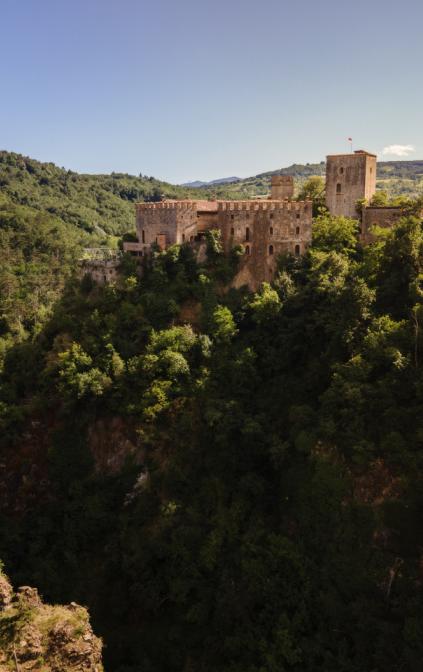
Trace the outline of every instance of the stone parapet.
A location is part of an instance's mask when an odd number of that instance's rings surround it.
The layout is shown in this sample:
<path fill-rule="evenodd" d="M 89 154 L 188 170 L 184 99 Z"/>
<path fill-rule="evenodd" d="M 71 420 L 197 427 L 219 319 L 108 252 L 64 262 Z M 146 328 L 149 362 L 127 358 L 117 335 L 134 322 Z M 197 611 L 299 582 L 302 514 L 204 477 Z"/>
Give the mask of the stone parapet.
<path fill-rule="evenodd" d="M 224 211 L 268 211 L 281 210 L 289 212 L 295 211 L 298 212 L 311 210 L 312 206 L 312 201 L 270 200 L 257 200 L 255 201 L 218 201 L 217 203 L 219 212 Z"/>

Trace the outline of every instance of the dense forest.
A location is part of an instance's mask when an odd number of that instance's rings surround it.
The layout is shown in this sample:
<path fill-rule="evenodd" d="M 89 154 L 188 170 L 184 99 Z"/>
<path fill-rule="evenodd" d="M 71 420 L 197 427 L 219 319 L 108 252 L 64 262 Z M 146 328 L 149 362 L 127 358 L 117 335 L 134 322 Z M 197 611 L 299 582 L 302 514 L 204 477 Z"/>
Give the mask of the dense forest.
<path fill-rule="evenodd" d="M 17 204 L 10 192 L 1 209 L 2 263 L 10 263 L 10 291 L 8 296 L 2 267 L 2 361 L 0 377 L 0 554 L 13 583 L 36 585 L 49 603 L 76 601 L 89 607 L 94 629 L 105 640 L 105 669 L 109 672 L 316 672 L 420 672 L 423 655 L 422 546 L 423 480 L 423 231 L 420 219 L 407 215 L 381 241 L 364 249 L 357 242 L 357 222 L 322 215 L 314 222 L 313 245 L 302 258 L 282 257 L 275 282 L 256 293 L 225 288 L 237 265 L 237 255 L 223 256 L 217 235 L 209 236 L 207 260 L 199 266 L 188 246 L 175 246 L 154 256 L 140 279 L 130 258 L 123 258 L 120 282 L 102 288 L 72 274 L 72 256 L 89 230 L 73 226 L 74 245 L 68 223 L 57 212 L 41 217 L 35 200 Z M 42 277 L 52 292 L 48 305 L 42 291 Z M 37 305 L 26 309 L 31 296 Z"/>
<path fill-rule="evenodd" d="M 359 247 L 355 222 L 322 214 L 315 221 L 312 247 L 302 259 L 281 257 L 276 281 L 255 294 L 227 288 L 242 249 L 225 258 L 217 235 L 209 235 L 207 260 L 199 266 L 188 246 L 175 246 L 153 257 L 139 279 L 132 259 L 123 257 L 120 282 L 102 288 L 75 275 L 83 246 L 117 245 L 118 236 L 133 229 L 133 202 L 171 197 L 249 197 L 267 190 L 271 172 L 242 183 L 187 190 L 144 177 L 80 175 L 10 153 L 0 153 L 0 555 L 14 583 L 36 585 L 49 603 L 77 601 L 89 607 L 95 631 L 104 638 L 107 672 L 207 672 L 338 671 L 353 672 L 418 672 L 423 654 L 422 561 L 422 482 L 423 236 L 422 225 L 407 200 L 407 217 L 373 246 Z M 404 196 L 421 192 L 420 162 L 380 163 L 378 177 L 386 189 L 375 196 L 376 202 L 390 202 L 394 184 Z M 294 170 L 298 197 L 313 197 L 316 215 L 321 211 L 323 188 L 317 164 Z"/>
<path fill-rule="evenodd" d="M 105 243 L 108 236 L 121 234 L 134 228 L 134 203 L 138 201 L 156 201 L 165 198 L 198 198 L 198 190 L 191 190 L 162 182 L 152 177 L 113 173 L 109 175 L 85 175 L 60 168 L 52 163 L 41 163 L 35 160 L 15 153 L 0 151 L 0 188 L 2 196 L 15 204 L 29 207 L 44 214 L 48 214 L 65 224 L 73 225 L 82 231 L 91 234 L 93 241 Z"/>

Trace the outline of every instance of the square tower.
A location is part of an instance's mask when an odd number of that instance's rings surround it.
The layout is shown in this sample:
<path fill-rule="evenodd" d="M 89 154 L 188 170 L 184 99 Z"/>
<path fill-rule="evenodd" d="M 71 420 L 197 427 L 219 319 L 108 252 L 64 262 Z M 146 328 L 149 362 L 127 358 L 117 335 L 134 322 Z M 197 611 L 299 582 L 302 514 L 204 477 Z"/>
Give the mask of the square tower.
<path fill-rule="evenodd" d="M 283 200 L 287 199 L 292 200 L 294 193 L 294 181 L 292 176 L 286 175 L 273 175 L 271 179 L 271 200 Z"/>
<path fill-rule="evenodd" d="M 376 155 L 370 153 L 363 150 L 358 150 L 351 154 L 327 155 L 326 172 L 326 206 L 332 215 L 349 217 L 355 219 L 359 218 L 356 207 L 357 201 L 364 198 L 368 203 L 376 191 Z"/>

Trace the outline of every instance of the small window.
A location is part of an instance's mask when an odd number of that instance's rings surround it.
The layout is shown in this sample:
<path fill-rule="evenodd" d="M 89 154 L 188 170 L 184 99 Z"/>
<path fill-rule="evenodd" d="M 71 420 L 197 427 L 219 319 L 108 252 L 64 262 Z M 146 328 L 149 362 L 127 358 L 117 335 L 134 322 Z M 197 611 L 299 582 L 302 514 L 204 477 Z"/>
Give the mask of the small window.
<path fill-rule="evenodd" d="M 250 249 L 249 245 L 246 245 L 245 248 L 245 254 L 248 255 L 250 254 Z"/>
<path fill-rule="evenodd" d="M 194 241 L 194 237 L 192 234 L 190 237 L 190 242 L 193 242 Z"/>
<path fill-rule="evenodd" d="M 269 217 L 271 218 L 269 219 L 273 219 L 274 218 L 274 214 L 272 212 Z"/>
<path fill-rule="evenodd" d="M 273 245 L 270 245 L 269 248 L 269 255 L 273 255 L 274 251 L 274 249 Z"/>
<path fill-rule="evenodd" d="M 234 230 L 233 226 L 230 230 L 230 235 L 233 236 L 234 236 Z"/>
<path fill-rule="evenodd" d="M 245 240 L 248 241 L 250 240 L 250 232 L 249 227 L 246 227 Z"/>
<path fill-rule="evenodd" d="M 234 218 L 234 216 L 232 213 L 231 215 L 231 220 L 235 219 Z"/>
<path fill-rule="evenodd" d="M 145 232 L 146 231 L 142 230 L 142 243 L 145 243 Z"/>
<path fill-rule="evenodd" d="M 296 235 L 299 235 L 300 233 L 300 228 L 298 225 L 296 228 Z"/>
<path fill-rule="evenodd" d="M 274 235 L 273 234 L 273 227 L 270 227 L 269 232 L 270 236 Z"/>
<path fill-rule="evenodd" d="M 185 242 L 185 234 L 182 234 L 182 242 Z"/>
<path fill-rule="evenodd" d="M 247 219 L 248 217 L 249 219 L 250 215 L 247 211 L 246 216 Z"/>
<path fill-rule="evenodd" d="M 341 194 L 341 183 L 337 183 L 336 188 L 336 192 L 337 194 Z"/>
<path fill-rule="evenodd" d="M 339 170 L 340 174 L 343 174 L 344 172 L 344 168 L 342 167 L 341 166 Z"/>
<path fill-rule="evenodd" d="M 300 245 L 295 245 L 295 256 L 299 256 L 300 254 Z"/>
<path fill-rule="evenodd" d="M 371 166 L 369 170 L 370 174 L 372 174 L 373 170 Z"/>
<path fill-rule="evenodd" d="M 300 219 L 300 215 L 298 212 L 296 215 L 296 219 Z"/>

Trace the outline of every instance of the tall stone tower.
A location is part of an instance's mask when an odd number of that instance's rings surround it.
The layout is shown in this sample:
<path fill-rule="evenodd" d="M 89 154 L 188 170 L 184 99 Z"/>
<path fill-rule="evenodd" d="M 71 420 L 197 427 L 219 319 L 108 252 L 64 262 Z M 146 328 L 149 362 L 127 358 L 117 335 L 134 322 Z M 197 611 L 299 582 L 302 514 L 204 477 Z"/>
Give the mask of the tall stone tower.
<path fill-rule="evenodd" d="M 279 200 L 292 199 L 294 192 L 294 182 L 292 176 L 284 175 L 273 175 L 271 179 L 271 200 Z"/>
<path fill-rule="evenodd" d="M 356 208 L 356 204 L 359 199 L 365 199 L 369 202 L 376 190 L 376 156 L 363 150 L 358 150 L 351 154 L 327 155 L 326 172 L 326 205 L 330 213 L 337 216 L 344 216 L 356 219 L 359 217 Z"/>

